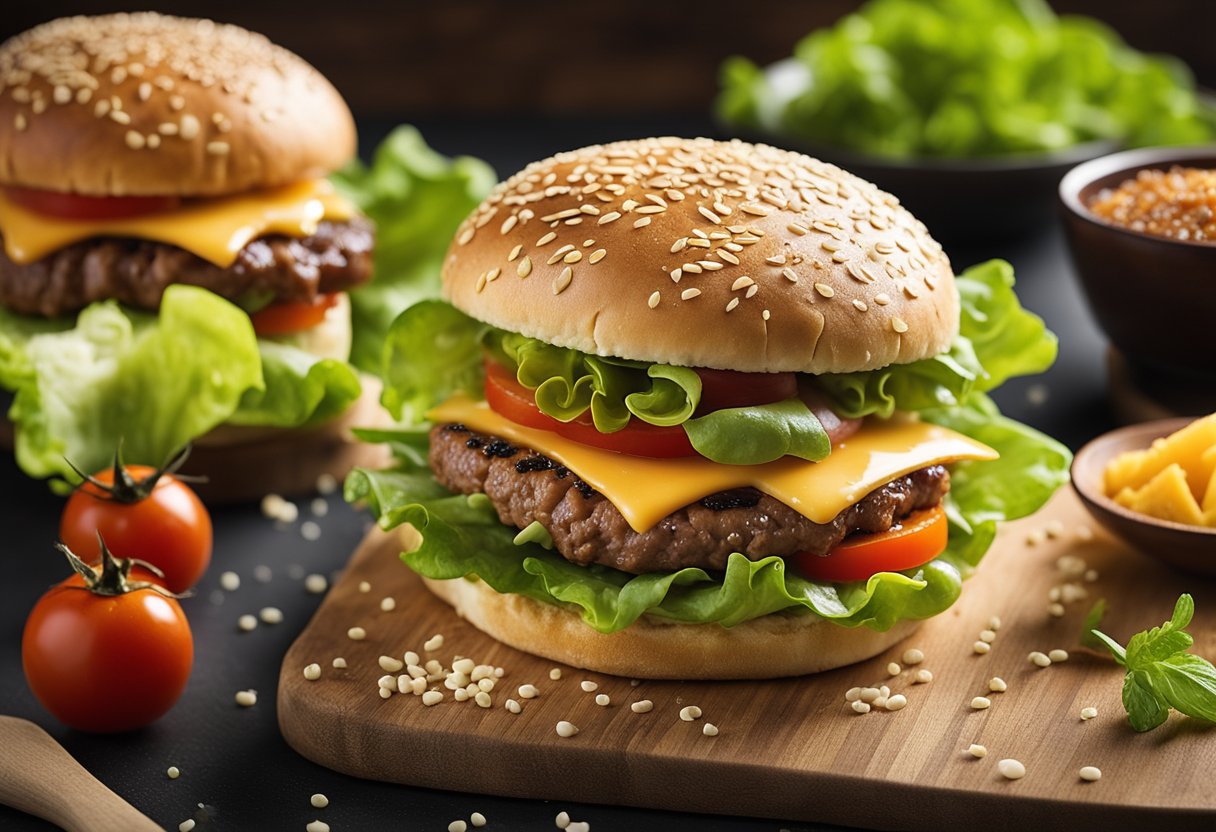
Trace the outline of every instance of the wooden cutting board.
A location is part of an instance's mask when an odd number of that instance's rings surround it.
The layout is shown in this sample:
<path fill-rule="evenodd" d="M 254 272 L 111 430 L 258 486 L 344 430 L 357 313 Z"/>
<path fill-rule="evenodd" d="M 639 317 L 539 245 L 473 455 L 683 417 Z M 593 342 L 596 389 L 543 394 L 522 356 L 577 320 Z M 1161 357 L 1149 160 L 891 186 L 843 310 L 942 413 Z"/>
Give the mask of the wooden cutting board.
<path fill-rule="evenodd" d="M 868 662 L 817 676 L 775 681 L 681 683 L 627 680 L 563 667 L 560 680 L 550 681 L 551 663 L 502 646 L 457 617 L 399 561 L 396 538 L 373 530 L 283 662 L 278 695 L 279 724 L 291 747 L 317 763 L 356 776 L 436 788 L 522 797 L 632 805 L 687 811 L 809 820 L 860 827 L 934 830 L 971 822 L 987 830 L 1104 830 L 1170 823 L 1169 830 L 1216 828 L 1216 728 L 1173 715 L 1165 726 L 1143 735 L 1129 729 L 1120 701 L 1122 672 L 1113 662 L 1076 648 L 1082 621 L 1096 597 L 1110 603 L 1104 630 L 1120 639 L 1167 619 L 1181 591 L 1196 596 L 1195 652 L 1216 659 L 1216 584 L 1176 573 L 1097 532 L 1088 542 L 1076 530 L 1092 521 L 1067 487 L 1037 516 L 1007 525 L 958 603 L 897 647 Z M 410 694 L 378 697 L 379 655 L 417 650 L 436 632 L 446 636 L 443 648 L 430 655 L 449 667 L 456 654 L 505 668 L 489 709 L 454 701 L 450 690 L 434 708 Z M 1078 579 L 1091 596 L 1067 605 L 1063 618 L 1049 615 L 1048 590 L 1068 579 L 1055 565 L 1062 554 L 1078 555 L 1099 573 L 1095 583 Z M 904 710 L 857 715 L 844 700 L 846 689 L 885 683 L 909 700 Z M 885 668 L 911 646 L 924 650 L 924 663 L 891 679 Z M 1069 649 L 1069 660 L 1041 670 L 1026 660 L 1030 650 Z M 995 613 L 1002 623 L 990 653 L 977 655 L 972 646 Z M 1022 760 L 1028 773 L 1019 781 L 1005 780 L 996 769 L 1002 757 Z M 1102 769 L 1100 782 L 1082 782 L 1077 771 L 1088 764 Z M 678 718 L 683 706 L 699 705 L 704 717 L 691 723 Z M 566 719 L 581 729 L 575 737 L 560 738 L 554 727 Z M 319 681 L 305 681 L 302 668 L 315 661 L 323 667 Z M 924 667 L 934 674 L 930 684 L 911 684 L 913 672 Z M 977 760 L 964 752 L 972 742 L 987 746 L 988 757 Z M 515 691 L 530 682 L 541 696 L 525 701 Z M 634 714 L 629 703 L 652 699 L 654 711 Z M 969 704 L 979 694 L 991 697 L 989 710 L 973 710 Z M 1004 677 L 1008 691 L 988 693 L 989 678 Z M 522 714 L 512 714 L 503 707 L 508 696 L 522 702 Z M 1078 715 L 1086 705 L 1098 708 L 1099 717 L 1083 722 Z M 366 628 L 366 640 L 348 639 L 351 626 Z M 1029 545 L 1049 527 L 1063 534 Z M 706 721 L 721 729 L 717 737 L 702 735 Z M 594 704 L 596 692 L 610 696 L 608 708 Z M 600 685 L 594 694 L 580 689 L 584 679 Z M 381 611 L 384 597 L 395 598 L 395 610 Z M 332 660 L 340 655 L 348 667 L 334 670 Z"/>

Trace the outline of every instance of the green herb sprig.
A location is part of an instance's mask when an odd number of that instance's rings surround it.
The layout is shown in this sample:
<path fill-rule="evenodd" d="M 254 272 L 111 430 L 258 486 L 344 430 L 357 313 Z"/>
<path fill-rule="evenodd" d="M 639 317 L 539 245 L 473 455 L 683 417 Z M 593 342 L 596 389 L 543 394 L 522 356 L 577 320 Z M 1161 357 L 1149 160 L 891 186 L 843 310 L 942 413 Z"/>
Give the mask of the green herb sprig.
<path fill-rule="evenodd" d="M 1111 653 L 1116 661 L 1127 670 L 1122 691 L 1122 700 L 1131 725 L 1138 733 L 1154 729 L 1165 722 L 1171 708 L 1195 719 L 1216 723 L 1216 666 L 1201 657 L 1187 652 L 1194 642 L 1192 636 L 1183 630 L 1191 623 L 1195 604 L 1190 594 L 1182 594 L 1177 602 L 1171 619 L 1160 626 L 1134 635 L 1125 648 L 1112 638 L 1095 629 L 1089 630 Z"/>

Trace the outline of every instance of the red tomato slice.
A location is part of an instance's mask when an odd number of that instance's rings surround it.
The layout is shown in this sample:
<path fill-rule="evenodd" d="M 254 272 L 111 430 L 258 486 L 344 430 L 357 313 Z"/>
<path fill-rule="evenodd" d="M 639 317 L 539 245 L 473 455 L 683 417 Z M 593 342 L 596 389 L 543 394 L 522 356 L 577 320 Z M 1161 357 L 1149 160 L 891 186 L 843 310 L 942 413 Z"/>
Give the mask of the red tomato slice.
<path fill-rule="evenodd" d="M 269 336 L 290 334 L 313 328 L 323 322 L 328 311 L 338 303 L 339 293 L 319 294 L 314 301 L 291 301 L 275 303 L 250 315 L 256 334 Z"/>
<path fill-rule="evenodd" d="M 876 573 L 908 570 L 923 565 L 939 555 L 946 547 L 948 536 L 948 523 L 944 509 L 940 506 L 915 513 L 888 531 L 878 534 L 859 534 L 849 538 L 824 557 L 804 552 L 792 558 L 798 572 L 811 579 L 834 582 L 863 581 Z"/>
<path fill-rule="evenodd" d="M 702 382 L 702 391 L 697 416 L 718 410 L 773 403 L 796 397 L 798 393 L 797 375 L 791 372 L 781 373 L 753 373 L 702 368 L 695 369 Z"/>
<path fill-rule="evenodd" d="M 582 444 L 630 455 L 657 458 L 666 458 L 692 456 L 696 453 L 682 427 L 655 426 L 638 419 L 631 419 L 623 430 L 604 434 L 597 430 L 589 415 L 585 414 L 570 422 L 564 423 L 545 414 L 536 405 L 533 391 L 521 385 L 509 370 L 496 362 L 487 360 L 485 364 L 485 398 L 491 409 L 508 419 L 526 427 L 551 431 L 563 437 Z"/>
<path fill-rule="evenodd" d="M 176 196 L 112 196 L 98 197 L 18 187 L 7 187 L 4 192 L 13 202 L 36 212 L 61 219 L 74 220 L 91 220 L 120 219 L 169 211 L 181 204 L 181 198 Z"/>

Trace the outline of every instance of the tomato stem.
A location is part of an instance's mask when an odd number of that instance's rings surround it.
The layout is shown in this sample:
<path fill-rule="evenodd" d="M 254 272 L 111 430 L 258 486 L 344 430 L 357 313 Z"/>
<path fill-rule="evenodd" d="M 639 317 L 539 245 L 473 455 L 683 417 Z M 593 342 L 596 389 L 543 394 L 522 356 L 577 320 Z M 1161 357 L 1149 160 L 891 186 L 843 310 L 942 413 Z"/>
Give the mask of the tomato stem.
<path fill-rule="evenodd" d="M 64 543 L 57 543 L 56 548 L 66 556 L 74 571 L 82 577 L 87 591 L 103 596 L 120 596 L 137 590 L 148 589 L 166 597 L 181 598 L 189 596 L 176 594 L 153 582 L 130 579 L 131 569 L 137 565 L 163 578 L 163 572 L 155 566 L 139 559 L 114 557 L 98 531 L 98 540 L 101 559 L 100 568 L 87 564 Z"/>
<path fill-rule="evenodd" d="M 115 452 L 112 484 L 103 483 L 92 475 L 85 474 L 70 461 L 66 460 L 74 472 L 86 483 L 97 489 L 102 493 L 87 492 L 93 497 L 123 504 L 134 504 L 148 498 L 160 479 L 167 474 L 175 474 L 179 480 L 190 482 L 205 482 L 205 478 L 182 475 L 177 473 L 187 460 L 193 447 L 188 443 L 165 463 L 148 475 L 140 479 L 133 478 L 122 460 L 122 439 L 120 438 Z"/>

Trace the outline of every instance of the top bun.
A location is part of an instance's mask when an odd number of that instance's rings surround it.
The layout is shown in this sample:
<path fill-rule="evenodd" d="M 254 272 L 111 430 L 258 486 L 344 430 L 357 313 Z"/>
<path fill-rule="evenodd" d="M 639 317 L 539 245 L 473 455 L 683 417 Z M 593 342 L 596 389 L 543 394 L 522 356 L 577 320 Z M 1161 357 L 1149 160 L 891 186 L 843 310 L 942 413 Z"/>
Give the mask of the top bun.
<path fill-rule="evenodd" d="M 56 19 L 12 38 L 0 46 L 0 184 L 99 196 L 148 195 L 214 196 L 282 185 L 326 175 L 348 161 L 355 153 L 355 128 L 348 107 L 331 84 L 310 65 L 262 36 L 232 25 L 147 13 Z"/>
<path fill-rule="evenodd" d="M 655 138 L 584 148 L 534 163 L 498 186 L 460 228 L 443 265 L 444 292 L 457 308 L 492 325 L 591 354 L 671 364 L 755 372 L 835 373 L 868 370 L 930 357 L 946 350 L 958 330 L 959 309 L 952 269 L 941 247 L 894 197 L 834 166 L 798 153 L 744 142 Z"/>

